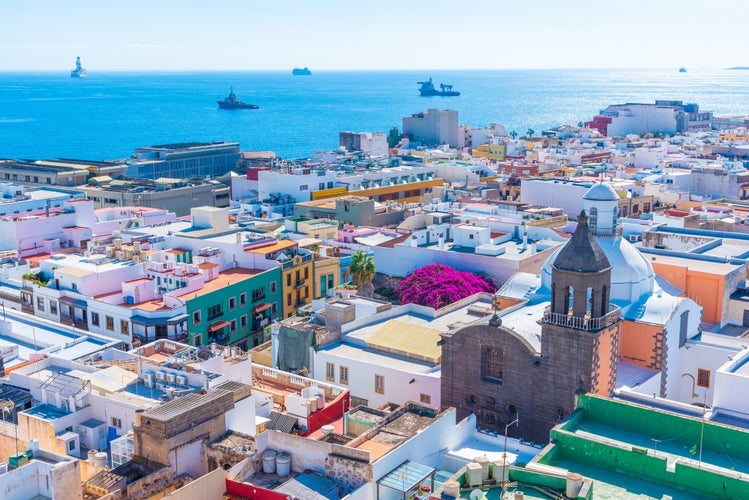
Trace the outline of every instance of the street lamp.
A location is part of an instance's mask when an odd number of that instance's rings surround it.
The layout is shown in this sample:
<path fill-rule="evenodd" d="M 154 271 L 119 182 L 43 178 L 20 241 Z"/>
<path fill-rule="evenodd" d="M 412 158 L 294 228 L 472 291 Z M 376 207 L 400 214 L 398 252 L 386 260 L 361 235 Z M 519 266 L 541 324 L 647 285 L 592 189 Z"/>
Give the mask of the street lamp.
<path fill-rule="evenodd" d="M 16 468 L 18 465 L 19 454 L 18 447 L 18 425 L 17 420 L 13 416 L 15 408 L 15 404 L 12 402 L 10 402 L 4 406 L 3 405 L 2 411 L 4 416 L 7 414 L 10 419 L 11 423 L 15 423 L 15 432 Z"/>
<path fill-rule="evenodd" d="M 515 415 L 515 420 L 506 425 L 505 426 L 505 451 L 503 457 L 506 461 L 507 459 L 507 430 L 511 425 L 515 425 L 516 423 L 519 427 L 520 423 L 519 421 L 520 419 L 520 414 L 518 413 L 516 414 Z M 504 464 L 507 465 L 506 463 Z"/>

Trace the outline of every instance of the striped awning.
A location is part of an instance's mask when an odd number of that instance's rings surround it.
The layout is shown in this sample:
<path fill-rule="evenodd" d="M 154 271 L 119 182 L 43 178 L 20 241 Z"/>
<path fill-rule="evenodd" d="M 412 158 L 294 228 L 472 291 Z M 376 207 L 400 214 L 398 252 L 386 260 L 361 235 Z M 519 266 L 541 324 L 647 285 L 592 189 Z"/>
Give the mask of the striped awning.
<path fill-rule="evenodd" d="M 225 320 L 221 320 L 213 323 L 209 326 L 208 331 L 212 331 L 211 332 L 219 330 L 226 327 L 230 325 L 230 322 Z"/>

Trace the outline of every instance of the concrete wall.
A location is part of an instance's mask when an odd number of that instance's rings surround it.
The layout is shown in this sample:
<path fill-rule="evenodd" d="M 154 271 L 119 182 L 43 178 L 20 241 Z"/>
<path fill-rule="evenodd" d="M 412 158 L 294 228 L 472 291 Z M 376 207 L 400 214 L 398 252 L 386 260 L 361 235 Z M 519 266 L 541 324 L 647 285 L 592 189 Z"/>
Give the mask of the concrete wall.
<path fill-rule="evenodd" d="M 325 472 L 325 467 L 326 459 L 331 452 L 332 448 L 331 444 L 326 442 L 313 440 L 277 431 L 266 431 L 267 439 L 267 447 L 261 449 L 258 442 L 258 450 L 260 454 L 267 449 L 272 449 L 278 451 L 287 451 L 291 456 L 291 470 L 296 471 L 302 471 L 306 469 L 311 469 L 320 472 Z"/>
<path fill-rule="evenodd" d="M 226 488 L 225 482 L 228 472 L 219 468 L 202 476 L 179 489 L 166 495 L 164 498 L 171 500 L 202 500 L 220 498 Z"/>
<path fill-rule="evenodd" d="M 80 470 L 77 459 L 53 464 L 36 460 L 32 460 L 31 462 L 6 474 L 0 475 L 0 498 L 7 500 L 26 500 L 40 494 L 53 499 L 77 500 L 82 498 Z"/>

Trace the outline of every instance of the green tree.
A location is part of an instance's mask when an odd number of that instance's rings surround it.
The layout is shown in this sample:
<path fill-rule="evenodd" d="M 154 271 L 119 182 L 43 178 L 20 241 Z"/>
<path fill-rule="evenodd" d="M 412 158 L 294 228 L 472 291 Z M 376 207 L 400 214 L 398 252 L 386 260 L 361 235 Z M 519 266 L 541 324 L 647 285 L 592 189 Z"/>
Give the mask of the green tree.
<path fill-rule="evenodd" d="M 394 148 L 400 141 L 401 137 L 397 127 L 392 127 L 387 137 L 388 148 Z"/>
<path fill-rule="evenodd" d="M 527 131 L 527 137 L 533 137 L 535 133 L 535 130 L 531 128 L 530 127 Z"/>
<path fill-rule="evenodd" d="M 517 137 L 518 133 L 514 130 L 512 130 L 509 135 L 514 139 Z"/>
<path fill-rule="evenodd" d="M 372 288 L 372 281 L 376 272 L 373 256 L 358 250 L 354 255 L 349 270 L 353 284 L 356 285 L 360 294 L 367 296 L 370 288 Z"/>

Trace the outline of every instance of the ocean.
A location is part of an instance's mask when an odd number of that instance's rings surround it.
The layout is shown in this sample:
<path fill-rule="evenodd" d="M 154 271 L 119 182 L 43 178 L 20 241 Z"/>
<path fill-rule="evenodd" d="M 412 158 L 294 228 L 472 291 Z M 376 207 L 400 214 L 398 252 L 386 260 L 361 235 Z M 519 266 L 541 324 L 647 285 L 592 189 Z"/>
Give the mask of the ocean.
<path fill-rule="evenodd" d="M 0 158 L 19 159 L 75 158 L 89 160 L 109 160 L 129 157 L 136 147 L 185 142 L 237 141 L 243 150 L 272 150 L 280 157 L 297 158 L 337 148 L 339 131 L 387 132 L 393 127 L 402 128 L 402 118 L 431 108 L 459 110 L 459 123 L 477 127 L 498 123 L 523 135 L 531 128 L 537 133 L 550 127 L 588 120 L 609 104 L 670 99 L 699 104 L 701 110 L 724 114 L 749 114 L 749 71 L 720 69 L 689 69 L 683 74 L 677 68 L 637 70 L 533 70 L 387 71 L 314 71 L 311 76 L 294 76 L 289 72 L 187 72 L 179 73 L 99 72 L 90 67 L 85 79 L 72 79 L 67 72 L 0 73 Z M 431 77 L 434 83 L 452 84 L 462 95 L 455 97 L 419 97 L 417 82 Z M 227 96 L 231 88 L 242 101 L 259 105 L 257 110 L 219 110 L 216 101 Z"/>

